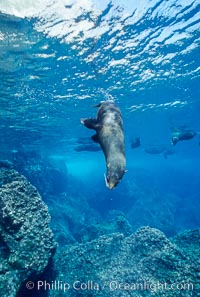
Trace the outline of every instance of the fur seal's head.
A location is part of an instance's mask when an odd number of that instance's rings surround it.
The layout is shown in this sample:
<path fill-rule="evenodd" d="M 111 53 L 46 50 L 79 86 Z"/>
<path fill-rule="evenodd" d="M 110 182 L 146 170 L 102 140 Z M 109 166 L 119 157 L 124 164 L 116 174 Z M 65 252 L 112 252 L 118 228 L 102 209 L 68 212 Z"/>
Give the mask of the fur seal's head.
<path fill-rule="evenodd" d="M 172 144 L 175 145 L 176 145 L 179 140 L 179 137 L 175 136 L 173 137 L 172 138 Z"/>
<path fill-rule="evenodd" d="M 105 176 L 105 182 L 107 187 L 111 190 L 115 188 L 118 185 L 122 178 L 124 174 L 127 170 L 124 169 L 124 166 L 116 168 L 111 168 L 109 163 L 107 166 L 107 174 Z"/>
<path fill-rule="evenodd" d="M 111 190 L 115 188 L 121 180 L 123 176 L 122 174 L 121 178 L 118 177 L 114 175 L 105 175 L 105 182 L 107 187 Z"/>

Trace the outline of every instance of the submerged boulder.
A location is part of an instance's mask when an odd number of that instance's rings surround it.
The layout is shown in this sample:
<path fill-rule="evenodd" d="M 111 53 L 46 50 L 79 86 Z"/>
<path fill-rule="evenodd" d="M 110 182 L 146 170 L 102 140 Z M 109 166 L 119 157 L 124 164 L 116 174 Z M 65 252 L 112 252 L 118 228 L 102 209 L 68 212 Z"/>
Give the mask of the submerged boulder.
<path fill-rule="evenodd" d="M 50 297 L 79 296 L 87 297 L 96 296 L 139 297 L 137 296 L 148 297 L 152 296 L 173 297 L 177 296 L 182 297 L 197 296 L 200 271 L 200 267 L 191 260 L 190 253 L 186 253 L 182 247 L 183 242 L 187 236 L 170 240 L 160 231 L 156 229 L 148 227 L 142 227 L 135 233 L 127 237 L 122 234 L 118 233 L 102 236 L 90 242 L 68 246 L 56 255 L 55 260 L 55 267 L 59 268 L 57 278 L 48 283 L 44 281 L 37 284 L 39 291 L 48 291 Z M 188 237 L 191 241 L 187 243 L 187 252 L 192 246 L 192 252 L 196 254 L 196 260 L 200 255 L 199 248 L 194 248 L 196 243 L 199 239 L 199 233 L 195 232 L 195 244 L 190 245 L 193 238 L 192 234 Z"/>
<path fill-rule="evenodd" d="M 112 220 L 105 221 L 99 222 L 101 223 L 85 224 L 85 226 L 79 232 L 81 236 L 82 242 L 90 241 L 103 235 L 111 234 L 116 233 L 118 232 L 123 234 L 126 236 L 130 235 L 132 232 L 132 228 L 125 216 L 121 213 L 117 214 Z"/>
<path fill-rule="evenodd" d="M 0 289 L 2 297 L 15 297 L 22 283 L 29 277 L 36 277 L 43 272 L 49 261 L 55 249 L 55 243 L 52 232 L 49 226 L 50 218 L 47 207 L 42 200 L 35 187 L 30 184 L 25 177 L 22 176 L 16 171 L 7 167 L 1 167 L 0 170 Z"/>

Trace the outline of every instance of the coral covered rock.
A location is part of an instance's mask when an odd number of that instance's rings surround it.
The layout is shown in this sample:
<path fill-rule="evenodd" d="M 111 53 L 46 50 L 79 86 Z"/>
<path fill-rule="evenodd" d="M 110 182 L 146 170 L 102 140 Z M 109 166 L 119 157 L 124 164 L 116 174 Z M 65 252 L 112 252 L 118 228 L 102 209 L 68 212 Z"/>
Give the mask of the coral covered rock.
<path fill-rule="evenodd" d="M 114 296 L 121 297 L 126 296 L 141 297 L 152 296 L 173 297 L 177 296 L 182 297 L 197 296 L 199 280 L 200 267 L 191 262 L 189 254 L 184 251 L 181 246 L 185 237 L 180 237 L 180 247 L 178 236 L 175 241 L 169 239 L 160 231 L 156 229 L 148 227 L 142 227 L 135 233 L 130 236 L 126 237 L 122 234 L 118 233 L 102 236 L 90 242 L 68 246 L 61 253 L 56 256 L 55 263 L 55 267 L 59 267 L 59 272 L 57 278 L 50 283 L 40 282 L 38 286 L 38 290 L 48 290 L 51 297 L 71 296 Z M 196 258 L 199 257 L 200 251 L 192 245 L 193 253 L 196 253 Z M 193 237 L 190 233 L 190 241 L 187 248 L 189 251 Z M 199 239 L 199 233 L 195 232 L 195 244 Z"/>
<path fill-rule="evenodd" d="M 89 241 L 90 241 L 103 235 L 105 235 L 119 232 L 120 233 L 124 234 L 126 236 L 130 235 L 132 232 L 132 228 L 126 218 L 123 214 L 118 214 L 112 220 L 104 221 L 99 222 L 101 223 L 91 224 L 86 225 L 80 231 L 82 242 Z"/>
<path fill-rule="evenodd" d="M 43 272 L 55 248 L 55 244 L 52 231 L 49 227 L 50 217 L 48 210 L 37 191 L 27 180 L 16 171 L 2 166 L 0 169 L 0 286 L 1 296 L 5 297 L 9 296 L 10 297 L 15 296 L 22 282 L 26 280 L 31 275 L 34 277 Z"/>

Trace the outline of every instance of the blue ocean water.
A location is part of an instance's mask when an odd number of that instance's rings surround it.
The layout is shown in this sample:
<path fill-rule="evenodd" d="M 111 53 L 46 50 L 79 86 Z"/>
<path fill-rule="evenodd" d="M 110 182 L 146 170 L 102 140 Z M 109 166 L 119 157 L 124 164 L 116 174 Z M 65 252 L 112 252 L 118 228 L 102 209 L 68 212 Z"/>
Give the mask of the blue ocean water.
<path fill-rule="evenodd" d="M 98 4 L 93 1 L 45 1 L 0 1 L 0 116 L 0 149 L 1 159 L 13 160 L 13 155 L 19 153 L 25 156 L 35 153 L 46 158 L 56 166 L 62 162 L 67 167 L 72 194 L 86 197 L 91 208 L 95 210 L 101 218 L 106 219 L 120 212 L 124 213 L 135 230 L 138 226 L 148 225 L 159 228 L 169 234 L 173 234 L 181 230 L 199 227 L 200 223 L 200 119 L 199 115 L 200 105 L 200 1 L 155 0 L 135 1 L 102 1 Z M 119 106 L 123 115 L 127 158 L 127 172 L 122 181 L 115 190 L 110 191 L 106 188 L 103 176 L 106 168 L 103 152 L 89 139 L 94 133 L 81 125 L 80 117 L 94 117 L 97 110 L 93 106 L 101 101 L 110 99 L 115 101 Z M 177 128 L 195 131 L 195 137 L 189 140 L 181 140 L 174 146 L 171 141 L 173 133 Z M 141 144 L 137 149 L 130 146 L 138 136 Z"/>

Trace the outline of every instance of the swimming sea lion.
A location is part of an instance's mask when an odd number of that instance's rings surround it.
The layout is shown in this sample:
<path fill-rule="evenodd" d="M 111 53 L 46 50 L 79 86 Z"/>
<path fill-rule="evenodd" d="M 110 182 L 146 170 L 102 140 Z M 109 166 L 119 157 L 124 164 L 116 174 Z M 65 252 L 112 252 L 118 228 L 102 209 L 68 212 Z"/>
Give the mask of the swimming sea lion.
<path fill-rule="evenodd" d="M 173 145 L 174 145 L 178 144 L 176 143 L 182 140 L 189 140 L 195 137 L 197 133 L 195 131 L 187 129 L 181 129 L 177 128 L 179 129 L 175 129 L 172 134 L 172 141 Z"/>
<path fill-rule="evenodd" d="M 155 155 L 158 154 L 156 155 L 160 155 L 162 154 L 166 160 L 169 157 L 167 156 L 174 154 L 174 150 L 172 149 L 167 148 L 159 145 L 153 145 L 155 146 L 150 146 L 144 149 L 145 152 L 149 154 Z"/>
<path fill-rule="evenodd" d="M 92 139 L 100 144 L 106 159 L 107 172 L 105 178 L 106 186 L 110 189 L 114 189 L 121 180 L 126 170 L 125 169 L 126 164 L 124 136 L 122 116 L 120 110 L 116 104 L 112 100 L 102 102 L 95 107 L 99 107 L 96 119 L 92 118 L 85 119 L 81 119 L 81 123 L 90 129 L 94 129 L 96 132 L 96 134 L 92 136 Z"/>
<path fill-rule="evenodd" d="M 137 137 L 131 140 L 131 148 L 133 149 L 137 148 L 141 146 L 140 137 Z"/>

